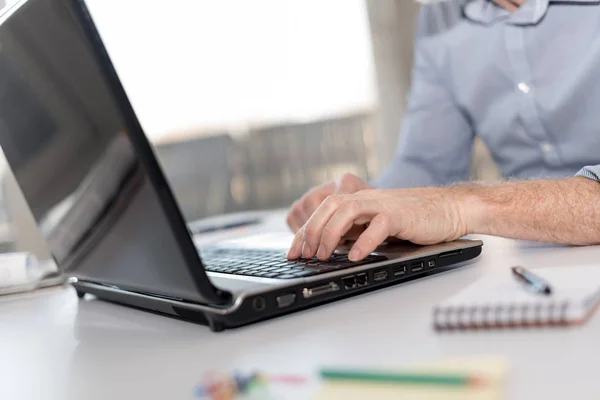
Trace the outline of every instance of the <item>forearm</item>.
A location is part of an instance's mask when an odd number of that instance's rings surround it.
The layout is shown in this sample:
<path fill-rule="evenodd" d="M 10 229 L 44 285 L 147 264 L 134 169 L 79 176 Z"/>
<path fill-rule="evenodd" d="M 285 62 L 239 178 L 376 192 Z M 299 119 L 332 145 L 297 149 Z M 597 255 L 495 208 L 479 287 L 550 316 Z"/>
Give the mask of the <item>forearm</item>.
<path fill-rule="evenodd" d="M 583 177 L 576 177 L 567 179 L 512 182 L 506 182 L 495 185 L 468 185 L 455 187 L 459 201 L 462 217 L 468 233 L 486 234 L 519 239 L 579 245 L 600 244 L 600 183 Z"/>

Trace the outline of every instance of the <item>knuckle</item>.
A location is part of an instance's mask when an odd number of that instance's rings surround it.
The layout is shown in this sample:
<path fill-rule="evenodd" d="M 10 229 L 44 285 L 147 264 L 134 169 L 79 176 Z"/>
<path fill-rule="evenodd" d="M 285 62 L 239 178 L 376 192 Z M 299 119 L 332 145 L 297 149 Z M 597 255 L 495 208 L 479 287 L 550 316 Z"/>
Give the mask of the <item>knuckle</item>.
<path fill-rule="evenodd" d="M 345 173 L 340 177 L 339 182 L 340 186 L 344 186 L 347 185 L 349 186 L 354 184 L 359 178 L 354 175 L 350 173 Z"/>
<path fill-rule="evenodd" d="M 341 199 L 340 196 L 335 195 L 331 195 L 326 197 L 323 203 L 326 207 L 330 208 L 331 207 L 337 207 L 339 204 Z"/>
<path fill-rule="evenodd" d="M 341 211 L 345 213 L 352 214 L 356 213 L 359 209 L 360 208 L 359 203 L 355 200 L 346 200 L 343 205 L 340 206 Z"/>

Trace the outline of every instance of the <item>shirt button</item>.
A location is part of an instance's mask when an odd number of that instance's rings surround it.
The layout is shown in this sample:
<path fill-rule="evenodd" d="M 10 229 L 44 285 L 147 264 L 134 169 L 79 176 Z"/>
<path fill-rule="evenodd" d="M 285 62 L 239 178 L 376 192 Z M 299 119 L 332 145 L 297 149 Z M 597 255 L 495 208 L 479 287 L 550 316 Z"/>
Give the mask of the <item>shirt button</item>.
<path fill-rule="evenodd" d="M 517 85 L 518 87 L 518 88 L 522 93 L 527 94 L 530 92 L 530 86 L 523 82 L 521 82 Z"/>
<path fill-rule="evenodd" d="M 553 145 L 550 143 L 546 142 L 542 142 L 540 145 L 541 150 L 545 153 L 548 154 L 553 152 L 554 150 Z"/>

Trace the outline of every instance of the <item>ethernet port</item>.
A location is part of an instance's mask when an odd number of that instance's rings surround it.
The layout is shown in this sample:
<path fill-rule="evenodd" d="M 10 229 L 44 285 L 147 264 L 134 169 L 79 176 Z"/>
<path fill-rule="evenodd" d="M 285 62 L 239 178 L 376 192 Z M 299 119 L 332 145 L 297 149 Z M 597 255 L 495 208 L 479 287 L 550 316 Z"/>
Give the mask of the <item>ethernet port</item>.
<path fill-rule="evenodd" d="M 366 273 L 360 273 L 356 275 L 356 282 L 358 287 L 366 286 L 368 283 L 368 277 Z"/>
<path fill-rule="evenodd" d="M 342 278 L 342 279 L 345 289 L 352 289 L 356 287 L 357 285 L 356 277 L 354 276 L 350 276 L 348 277 Z"/>

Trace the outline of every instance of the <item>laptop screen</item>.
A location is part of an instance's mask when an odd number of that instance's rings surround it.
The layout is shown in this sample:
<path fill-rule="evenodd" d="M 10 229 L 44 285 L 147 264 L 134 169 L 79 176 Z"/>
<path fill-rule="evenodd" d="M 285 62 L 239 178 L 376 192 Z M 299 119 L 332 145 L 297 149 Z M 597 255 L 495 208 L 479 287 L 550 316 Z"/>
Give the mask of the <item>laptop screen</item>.
<path fill-rule="evenodd" d="M 195 300 L 204 300 L 211 295 L 212 288 L 198 266 L 198 255 L 188 251 L 192 245 L 184 225 L 175 214 L 168 216 L 157 192 L 130 141 L 133 129 L 138 137 L 142 134 L 127 106 L 123 112 L 123 98 L 117 99 L 120 89 L 116 80 L 111 82 L 110 65 L 102 69 L 92 43 L 86 39 L 76 8 L 77 2 L 65 0 L 30 0 L 16 5 L 0 19 L 0 145 L 37 223 L 59 266 L 71 269 L 78 278 L 122 287 L 127 289 Z M 205 291 L 200 293 L 203 284 Z"/>

